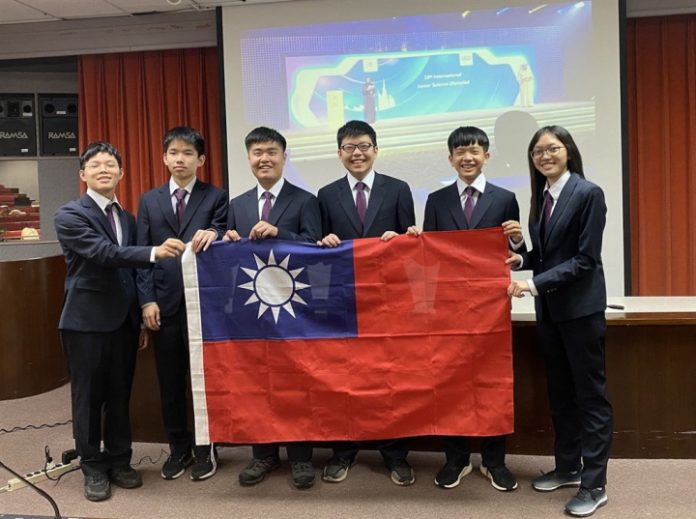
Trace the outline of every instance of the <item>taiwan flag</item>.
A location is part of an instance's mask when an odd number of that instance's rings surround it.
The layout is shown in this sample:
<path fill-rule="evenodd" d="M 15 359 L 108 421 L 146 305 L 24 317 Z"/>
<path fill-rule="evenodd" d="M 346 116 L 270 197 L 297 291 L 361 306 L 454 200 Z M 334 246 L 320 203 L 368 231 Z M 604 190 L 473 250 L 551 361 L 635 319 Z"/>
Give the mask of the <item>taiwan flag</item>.
<path fill-rule="evenodd" d="M 338 248 L 324 248 L 311 244 L 273 240 L 218 242 L 201 254 L 184 253 L 183 263 L 197 444 L 220 442 L 245 443 L 382 439 L 428 435 L 496 436 L 513 432 L 513 390 L 510 301 L 506 293 L 511 274 L 505 263 L 509 246 L 500 228 L 480 230 L 425 233 L 418 237 L 401 235 L 385 243 L 377 237 L 343 242 Z"/>

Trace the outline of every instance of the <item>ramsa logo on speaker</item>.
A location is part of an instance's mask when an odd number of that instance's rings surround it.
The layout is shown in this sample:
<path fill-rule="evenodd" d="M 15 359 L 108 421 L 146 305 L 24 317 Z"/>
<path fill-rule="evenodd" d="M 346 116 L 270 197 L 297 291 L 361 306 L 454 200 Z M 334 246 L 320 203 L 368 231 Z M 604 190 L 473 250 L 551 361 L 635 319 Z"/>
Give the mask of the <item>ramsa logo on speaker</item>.
<path fill-rule="evenodd" d="M 28 136 L 26 132 L 22 131 L 12 132 L 0 131 L 0 139 L 28 139 Z"/>
<path fill-rule="evenodd" d="M 62 132 L 53 132 L 49 131 L 48 134 L 48 138 L 57 140 L 62 139 L 75 139 L 77 138 L 75 133 L 70 131 Z"/>

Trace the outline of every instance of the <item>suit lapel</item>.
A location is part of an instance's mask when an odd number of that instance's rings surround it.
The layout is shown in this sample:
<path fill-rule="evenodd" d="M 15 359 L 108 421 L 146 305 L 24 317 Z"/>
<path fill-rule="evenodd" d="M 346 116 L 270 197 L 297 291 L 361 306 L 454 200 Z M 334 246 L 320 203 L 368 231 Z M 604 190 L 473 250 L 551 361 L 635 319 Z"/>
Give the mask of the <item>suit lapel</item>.
<path fill-rule="evenodd" d="M 105 213 L 89 195 L 84 195 L 81 200 L 82 205 L 86 209 L 87 213 L 96 223 L 101 229 L 103 233 L 111 239 L 113 243 L 118 244 L 117 239 L 108 221 Z"/>
<path fill-rule="evenodd" d="M 295 187 L 286 180 L 283 185 L 282 189 L 279 193 L 275 203 L 273 205 L 269 217 L 270 223 L 276 227 L 281 217 L 292 201 L 292 194 L 295 189 Z"/>
<path fill-rule="evenodd" d="M 161 186 L 157 197 L 157 201 L 163 216 L 164 220 L 168 223 L 175 235 L 179 236 L 179 227 L 178 222 L 174 213 L 174 210 L 172 205 L 171 196 L 169 192 L 169 185 L 167 184 Z"/>
<path fill-rule="evenodd" d="M 345 212 L 351 224 L 354 228 L 357 235 L 362 236 L 362 226 L 357 212 L 357 208 L 350 189 L 350 185 L 346 177 L 338 185 L 339 192 L 338 195 L 338 199 L 339 203 Z"/>
<path fill-rule="evenodd" d="M 384 180 L 382 176 L 375 172 L 374 182 L 369 197 L 368 205 L 363 228 L 362 236 L 368 236 L 368 231 L 380 209 L 385 197 L 384 186 Z M 357 216 L 357 207 L 354 203 L 355 212 Z"/>
<path fill-rule="evenodd" d="M 572 195 L 577 185 L 577 177 L 573 174 L 564 186 L 556 203 L 550 219 L 547 225 L 545 225 L 543 242 L 546 243 L 558 222 L 562 217 L 570 203 Z"/>
<path fill-rule="evenodd" d="M 128 215 L 125 210 L 121 209 L 119 213 L 119 218 L 121 227 L 122 237 L 122 245 L 126 246 L 130 245 L 129 240 L 130 233 L 129 220 Z"/>
<path fill-rule="evenodd" d="M 455 222 L 457 229 L 460 230 L 468 229 L 465 219 L 460 196 L 458 190 L 456 181 L 447 189 L 447 206 Z"/>
<path fill-rule="evenodd" d="M 259 210 L 257 195 L 257 189 L 253 188 L 245 193 L 245 199 L 244 197 L 243 207 L 245 214 L 248 219 L 249 225 L 250 230 L 254 225 L 260 221 Z"/>
<path fill-rule="evenodd" d="M 469 226 L 470 229 L 476 229 L 483 216 L 491 206 L 495 197 L 495 188 L 491 186 L 491 184 L 486 183 L 485 191 L 479 194 L 471 219 Z"/>

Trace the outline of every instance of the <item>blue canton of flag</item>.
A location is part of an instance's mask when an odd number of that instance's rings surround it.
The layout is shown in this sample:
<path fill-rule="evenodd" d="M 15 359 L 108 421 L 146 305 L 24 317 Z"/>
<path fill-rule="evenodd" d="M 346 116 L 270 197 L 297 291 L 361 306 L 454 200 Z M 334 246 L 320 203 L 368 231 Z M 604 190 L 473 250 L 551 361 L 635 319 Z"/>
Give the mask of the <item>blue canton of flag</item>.
<path fill-rule="evenodd" d="M 203 337 L 204 341 L 251 339 L 284 339 L 357 337 L 357 325 L 352 242 L 345 242 L 336 248 L 322 248 L 307 243 L 273 240 L 253 240 L 244 239 L 238 242 L 218 242 L 196 257 Z"/>

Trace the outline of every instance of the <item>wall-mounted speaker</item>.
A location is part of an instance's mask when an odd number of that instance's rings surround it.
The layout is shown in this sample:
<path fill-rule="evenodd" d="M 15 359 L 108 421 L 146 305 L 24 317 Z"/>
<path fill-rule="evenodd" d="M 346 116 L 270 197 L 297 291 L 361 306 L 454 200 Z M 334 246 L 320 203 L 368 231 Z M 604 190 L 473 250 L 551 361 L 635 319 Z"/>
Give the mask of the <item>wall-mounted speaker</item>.
<path fill-rule="evenodd" d="M 34 110 L 34 96 L 30 94 L 19 95 L 4 94 L 0 96 L 0 156 L 36 156 L 37 149 L 36 128 L 36 122 Z"/>
<path fill-rule="evenodd" d="M 66 156 L 78 154 L 77 117 L 77 95 L 39 95 L 40 131 L 40 156 Z"/>

